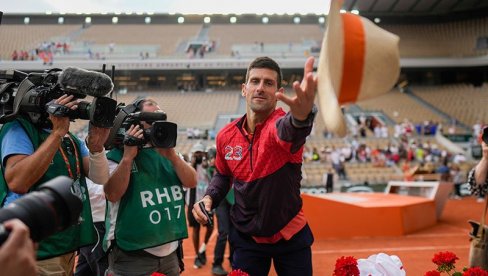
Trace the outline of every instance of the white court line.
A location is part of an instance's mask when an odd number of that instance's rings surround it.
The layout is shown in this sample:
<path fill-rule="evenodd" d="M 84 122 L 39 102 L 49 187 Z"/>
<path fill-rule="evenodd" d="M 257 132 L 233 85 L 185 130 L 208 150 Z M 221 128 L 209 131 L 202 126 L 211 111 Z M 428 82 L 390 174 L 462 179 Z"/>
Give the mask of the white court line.
<path fill-rule="evenodd" d="M 445 245 L 447 246 L 428 246 L 406 247 L 401 247 L 379 248 L 355 248 L 350 249 L 320 250 L 313 250 L 311 255 L 317 255 L 336 254 L 334 255 L 345 253 L 349 253 L 354 252 L 352 253 L 375 252 L 385 252 L 398 251 L 402 252 L 411 251 L 438 251 L 442 250 L 465 249 L 469 249 L 469 245 L 465 245 L 451 246 Z M 196 257 L 191 255 L 189 256 L 184 256 L 184 259 L 193 259 Z M 213 259 L 213 254 L 211 255 L 207 255 L 207 259 Z M 229 257 L 227 253 L 224 257 L 224 259 Z"/>
<path fill-rule="evenodd" d="M 436 251 L 441 250 L 464 249 L 469 249 L 469 243 L 468 245 L 448 246 L 449 245 L 443 246 L 428 246 L 406 247 L 402 247 L 380 248 L 366 248 L 346 249 L 324 250 L 313 250 L 311 254 L 328 254 L 347 253 L 352 252 L 356 253 L 367 252 L 376 252 L 399 251 L 429 251 L 434 250 Z"/>

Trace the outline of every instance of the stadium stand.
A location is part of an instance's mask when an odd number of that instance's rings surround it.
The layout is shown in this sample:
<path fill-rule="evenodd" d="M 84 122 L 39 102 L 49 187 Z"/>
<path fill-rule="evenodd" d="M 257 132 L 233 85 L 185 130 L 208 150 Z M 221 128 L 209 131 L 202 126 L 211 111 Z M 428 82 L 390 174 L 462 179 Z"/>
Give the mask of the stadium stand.
<path fill-rule="evenodd" d="M 302 56 L 304 55 L 304 49 L 310 49 L 310 47 L 320 45 L 323 35 L 323 28 L 318 24 L 290 25 L 292 24 L 272 24 L 268 25 L 258 24 L 237 24 L 233 25 L 211 25 L 208 35 L 211 40 L 217 41 L 217 54 L 230 56 L 232 52 L 237 52 L 241 56 L 251 53 L 281 54 L 283 52 L 289 53 L 292 52 Z"/>
<path fill-rule="evenodd" d="M 380 111 L 386 114 L 386 115 L 397 123 L 402 123 L 406 118 L 412 122 L 422 122 L 426 120 L 429 120 L 437 122 L 442 122 L 443 118 L 419 103 L 407 95 L 395 89 L 392 91 L 372 100 L 366 100 L 357 102 L 357 105 L 366 111 Z"/>
<path fill-rule="evenodd" d="M 0 43 L 0 59 L 6 60 L 10 60 L 13 52 L 14 51 L 24 50 L 29 52 L 38 47 L 42 43 L 46 41 L 54 41 L 58 37 L 66 38 L 73 32 L 80 29 L 80 25 L 2 25 L 0 29 L 0 37 L 2 37 L 2 43 Z"/>
<path fill-rule="evenodd" d="M 488 83 L 484 83 L 482 86 L 478 87 L 466 84 L 460 84 L 440 86 L 419 86 L 412 89 L 414 93 L 426 101 L 434 105 L 438 108 L 467 125 L 470 126 L 474 125 L 478 121 L 482 121 L 487 122 L 488 114 L 486 107 L 488 104 Z"/>
<path fill-rule="evenodd" d="M 187 24 L 183 25 L 179 24 L 153 25 L 137 25 L 128 24 L 124 25 L 92 25 L 85 29 L 83 33 L 76 40 L 87 44 L 102 45 L 105 50 L 105 54 L 109 54 L 109 44 L 114 42 L 114 54 L 121 51 L 117 49 L 129 45 L 136 45 L 140 48 L 134 50 L 136 54 L 139 54 L 138 50 L 144 50 L 140 45 L 151 45 L 156 47 L 157 52 L 150 54 L 158 56 L 176 56 L 178 47 L 182 44 L 184 49 L 188 40 L 196 36 L 202 26 L 201 24 Z"/>
<path fill-rule="evenodd" d="M 477 49 L 476 44 L 479 37 L 488 36 L 488 18 L 480 18 L 471 20 L 457 21 L 443 23 L 421 24 L 409 24 L 381 25 L 383 28 L 400 36 L 400 53 L 401 57 L 458 57 L 479 56 L 488 54 L 488 49 Z"/>

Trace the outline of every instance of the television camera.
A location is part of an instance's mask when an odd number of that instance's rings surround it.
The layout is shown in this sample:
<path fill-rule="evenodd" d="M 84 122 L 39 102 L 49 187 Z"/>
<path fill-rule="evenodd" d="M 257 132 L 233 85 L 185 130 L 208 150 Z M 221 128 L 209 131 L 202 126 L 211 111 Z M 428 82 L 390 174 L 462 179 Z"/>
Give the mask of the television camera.
<path fill-rule="evenodd" d="M 0 70 L 0 124 L 14 120 L 19 115 L 26 116 L 31 122 L 44 128 L 49 128 L 50 124 L 48 119 L 49 113 L 59 116 L 67 116 L 72 120 L 79 119 L 90 120 L 91 125 L 108 128 L 112 127 L 116 112 L 117 101 L 105 96 L 113 90 L 112 80 L 106 74 L 73 67 L 69 67 L 63 70 L 56 68 L 40 73 L 27 73 L 16 70 Z M 55 100 L 64 94 L 72 95 L 77 99 L 83 99 L 87 96 L 93 96 L 93 102 L 79 101 L 77 109 L 72 110 L 54 103 Z"/>

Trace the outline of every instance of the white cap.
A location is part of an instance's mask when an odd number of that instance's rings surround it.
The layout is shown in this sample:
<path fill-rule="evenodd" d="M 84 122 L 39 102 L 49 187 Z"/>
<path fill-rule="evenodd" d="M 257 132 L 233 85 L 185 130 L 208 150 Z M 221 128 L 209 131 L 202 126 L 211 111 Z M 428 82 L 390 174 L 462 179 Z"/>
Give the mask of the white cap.
<path fill-rule="evenodd" d="M 191 150 L 191 153 L 200 152 L 205 152 L 205 147 L 202 143 L 198 142 L 199 143 L 194 144 Z"/>

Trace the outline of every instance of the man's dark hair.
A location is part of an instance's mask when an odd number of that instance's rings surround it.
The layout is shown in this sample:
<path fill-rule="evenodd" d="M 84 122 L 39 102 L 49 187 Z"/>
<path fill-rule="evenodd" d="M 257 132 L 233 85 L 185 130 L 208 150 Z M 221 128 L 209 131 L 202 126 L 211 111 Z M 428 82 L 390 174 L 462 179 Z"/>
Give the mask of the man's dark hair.
<path fill-rule="evenodd" d="M 248 82 L 249 78 L 249 74 L 252 69 L 257 68 L 263 68 L 272 70 L 276 72 L 277 74 L 277 88 L 281 88 L 282 86 L 282 73 L 280 68 L 278 64 L 272 59 L 268 57 L 259 57 L 252 61 L 247 70 L 246 75 L 246 83 Z"/>

